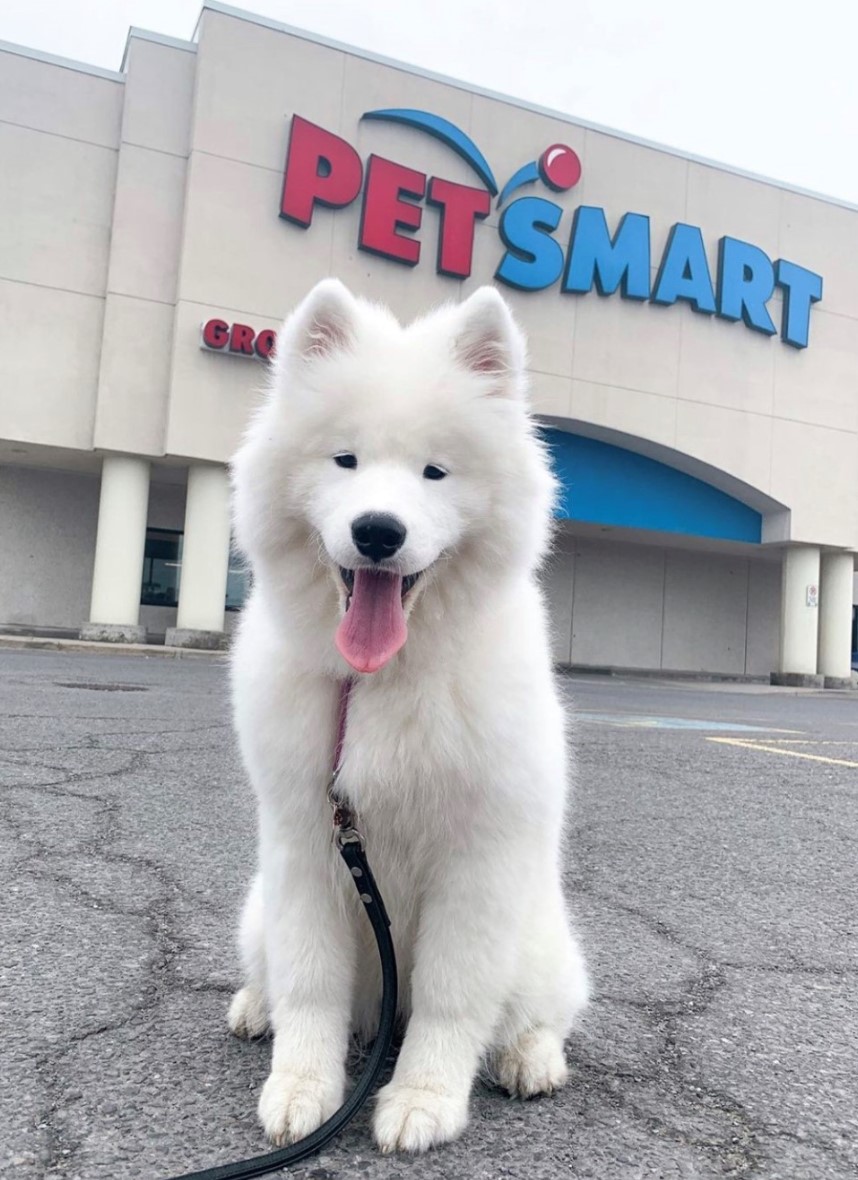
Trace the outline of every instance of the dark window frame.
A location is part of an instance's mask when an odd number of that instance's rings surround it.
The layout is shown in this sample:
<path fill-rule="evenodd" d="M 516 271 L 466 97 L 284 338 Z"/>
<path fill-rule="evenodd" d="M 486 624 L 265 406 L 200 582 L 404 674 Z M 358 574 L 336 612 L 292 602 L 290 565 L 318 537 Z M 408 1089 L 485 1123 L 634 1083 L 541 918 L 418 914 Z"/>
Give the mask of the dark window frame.
<path fill-rule="evenodd" d="M 184 530 L 162 528 L 155 526 L 147 526 L 144 550 L 144 561 L 141 581 L 140 606 L 160 607 L 167 609 L 176 609 L 178 605 L 178 597 L 180 578 L 181 561 L 177 560 L 175 586 L 169 588 L 174 590 L 174 601 L 165 601 L 155 598 L 153 591 L 146 593 L 146 587 L 155 585 L 152 575 L 154 571 L 152 562 L 165 559 L 146 555 L 146 547 L 151 540 L 161 539 L 150 537 L 150 534 L 161 534 L 165 537 L 184 538 Z M 181 541 L 177 540 L 177 558 L 181 545 Z M 149 578 L 147 583 L 147 574 Z"/>
<path fill-rule="evenodd" d="M 176 574 L 175 585 L 168 588 L 174 590 L 174 601 L 165 601 L 156 598 L 151 590 L 147 595 L 146 586 L 155 587 L 153 563 L 159 560 L 167 560 L 153 555 L 148 557 L 144 547 L 144 561 L 141 582 L 140 605 L 168 609 L 177 609 L 181 578 L 181 542 L 184 537 L 184 530 L 162 528 L 155 526 L 146 526 L 146 548 L 151 541 L 169 538 L 176 538 Z M 240 602 L 232 603 L 228 602 L 228 586 L 225 595 L 224 611 L 230 613 L 241 612 L 252 584 L 251 570 L 240 551 L 231 544 L 229 556 L 228 574 L 239 569 L 244 575 L 244 587 Z"/>

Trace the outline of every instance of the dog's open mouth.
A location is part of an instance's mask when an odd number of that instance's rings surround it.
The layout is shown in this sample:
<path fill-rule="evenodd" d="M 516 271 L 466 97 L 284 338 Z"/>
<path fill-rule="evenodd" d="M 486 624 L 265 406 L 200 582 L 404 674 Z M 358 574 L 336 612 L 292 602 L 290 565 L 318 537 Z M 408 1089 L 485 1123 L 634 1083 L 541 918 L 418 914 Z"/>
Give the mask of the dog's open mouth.
<path fill-rule="evenodd" d="M 354 586 L 355 578 L 355 570 L 347 569 L 343 567 L 339 567 L 340 576 L 346 590 L 347 596 L 347 606 L 350 601 Z M 422 571 L 416 573 L 404 576 L 401 580 L 401 596 L 403 600 L 421 576 Z M 369 573 L 375 572 L 370 570 Z"/>
<path fill-rule="evenodd" d="M 339 572 L 346 594 L 346 612 L 336 632 L 336 645 L 341 654 L 356 671 L 370 673 L 380 670 L 401 648 L 407 640 L 407 626 L 405 614 L 406 599 L 422 574 L 416 573 L 405 576 L 387 571 L 365 568 L 350 570 L 340 567 Z"/>

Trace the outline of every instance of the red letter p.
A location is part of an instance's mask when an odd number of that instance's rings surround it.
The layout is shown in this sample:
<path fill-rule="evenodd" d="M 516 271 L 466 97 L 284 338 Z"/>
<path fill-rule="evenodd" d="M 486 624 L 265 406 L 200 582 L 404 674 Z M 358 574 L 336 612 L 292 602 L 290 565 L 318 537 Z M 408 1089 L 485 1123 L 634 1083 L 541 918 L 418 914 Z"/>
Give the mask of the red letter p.
<path fill-rule="evenodd" d="M 280 216 L 304 227 L 311 225 L 314 206 L 318 204 L 336 208 L 347 206 L 358 196 L 362 181 L 362 166 L 360 158 L 354 148 L 343 139 L 294 114 L 292 121 L 291 133 L 285 168 Z"/>

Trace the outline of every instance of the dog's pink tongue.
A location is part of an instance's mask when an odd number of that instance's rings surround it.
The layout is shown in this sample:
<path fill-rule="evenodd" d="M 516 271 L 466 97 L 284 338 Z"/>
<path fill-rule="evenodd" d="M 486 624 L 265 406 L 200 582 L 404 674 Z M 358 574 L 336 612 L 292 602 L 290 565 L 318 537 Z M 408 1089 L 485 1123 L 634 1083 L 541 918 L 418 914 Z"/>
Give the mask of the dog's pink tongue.
<path fill-rule="evenodd" d="M 349 664 L 358 672 L 372 673 L 383 667 L 403 646 L 407 638 L 407 627 L 402 604 L 402 576 L 359 568 L 354 575 L 354 584 L 348 609 L 337 630 L 335 640 L 337 648 Z"/>

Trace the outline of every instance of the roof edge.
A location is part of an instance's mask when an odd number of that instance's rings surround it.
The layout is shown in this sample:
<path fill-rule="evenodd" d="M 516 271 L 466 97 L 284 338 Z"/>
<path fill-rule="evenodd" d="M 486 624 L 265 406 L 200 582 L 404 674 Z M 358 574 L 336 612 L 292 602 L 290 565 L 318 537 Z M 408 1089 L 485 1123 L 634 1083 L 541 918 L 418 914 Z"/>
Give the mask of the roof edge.
<path fill-rule="evenodd" d="M 40 62 L 106 79 L 124 84 L 125 74 L 109 70 L 96 66 L 0 40 L 0 52 L 6 52 Z"/>
<path fill-rule="evenodd" d="M 541 115 L 562 121 L 639 146 L 658 151 L 695 163 L 805 197 L 857 212 L 858 204 L 734 166 L 596 123 L 574 117 L 565 112 L 537 104 L 379 54 L 261 15 L 252 13 L 217 0 L 204 0 L 194 32 L 196 38 L 203 12 L 207 10 L 277 31 L 411 74 Z"/>
<path fill-rule="evenodd" d="M 193 53 L 197 52 L 197 45 L 192 41 L 177 38 L 135 26 L 130 26 L 126 38 L 120 69 L 123 75 L 126 71 L 126 64 L 131 40 L 135 38 Z"/>

